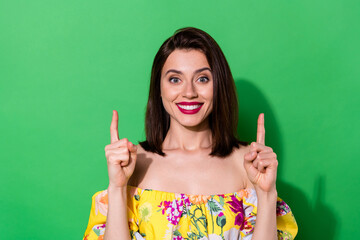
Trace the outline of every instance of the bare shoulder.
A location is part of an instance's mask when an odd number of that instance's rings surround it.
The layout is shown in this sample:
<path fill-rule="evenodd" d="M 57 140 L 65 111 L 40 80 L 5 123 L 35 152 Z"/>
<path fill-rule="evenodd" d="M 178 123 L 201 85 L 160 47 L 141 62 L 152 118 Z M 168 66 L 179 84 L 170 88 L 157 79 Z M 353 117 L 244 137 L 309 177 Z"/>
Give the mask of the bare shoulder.
<path fill-rule="evenodd" d="M 252 185 L 249 179 L 248 178 L 247 173 L 244 167 L 244 155 L 249 152 L 250 148 L 250 145 L 245 145 L 247 146 L 241 145 L 240 144 L 240 148 L 234 148 L 234 150 L 231 156 L 232 156 L 232 160 L 234 161 L 234 164 L 243 177 L 243 181 L 246 187 L 252 187 Z"/>
<path fill-rule="evenodd" d="M 242 165 L 243 165 L 244 157 L 244 156 L 248 151 L 249 153 L 250 145 L 245 145 L 247 146 L 242 145 L 241 144 L 239 148 L 235 148 L 235 146 L 233 152 L 231 155 L 234 160 L 236 159 L 236 162 L 241 164 Z"/>

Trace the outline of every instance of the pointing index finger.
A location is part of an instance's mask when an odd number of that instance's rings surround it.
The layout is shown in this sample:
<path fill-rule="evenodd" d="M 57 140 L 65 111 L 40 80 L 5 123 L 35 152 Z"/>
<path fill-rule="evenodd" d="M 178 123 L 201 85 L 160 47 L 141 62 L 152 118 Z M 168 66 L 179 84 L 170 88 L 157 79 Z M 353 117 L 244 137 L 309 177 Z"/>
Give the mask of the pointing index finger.
<path fill-rule="evenodd" d="M 119 140 L 118 131 L 118 114 L 116 110 L 113 110 L 112 122 L 111 123 L 110 129 L 111 143 L 113 143 Z"/>
<path fill-rule="evenodd" d="M 257 126 L 257 142 L 261 144 L 265 145 L 265 136 L 264 119 L 264 113 L 260 113 L 262 114 L 259 114 Z"/>

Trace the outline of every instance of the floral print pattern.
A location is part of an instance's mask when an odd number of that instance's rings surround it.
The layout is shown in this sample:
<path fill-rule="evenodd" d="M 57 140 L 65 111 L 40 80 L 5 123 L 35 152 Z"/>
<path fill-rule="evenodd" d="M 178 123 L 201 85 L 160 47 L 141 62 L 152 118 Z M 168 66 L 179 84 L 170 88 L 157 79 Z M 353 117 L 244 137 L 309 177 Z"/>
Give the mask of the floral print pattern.
<path fill-rule="evenodd" d="M 290 212 L 290 207 L 283 201 L 277 201 L 277 216 L 280 216 L 285 215 Z"/>
<path fill-rule="evenodd" d="M 295 239 L 293 237 L 289 232 L 285 231 L 278 230 L 278 240 L 291 240 Z"/>
<path fill-rule="evenodd" d="M 176 225 L 178 224 L 181 216 L 182 216 L 183 212 L 186 213 L 186 211 L 189 207 L 191 204 L 188 197 L 184 194 L 181 194 L 179 198 L 172 201 L 162 201 L 158 207 L 162 210 L 162 214 L 164 215 L 166 214 L 167 219 L 171 224 Z"/>
<path fill-rule="evenodd" d="M 185 240 L 236 240 L 241 239 L 246 240 L 250 240 L 256 223 L 257 205 L 256 191 L 253 189 L 243 189 L 237 192 L 225 194 L 211 195 L 196 195 L 172 193 L 148 189 L 141 189 L 136 187 L 128 186 L 128 215 L 130 236 L 134 240 L 154 239 Z M 94 193 L 89 222 L 83 238 L 87 240 L 101 240 L 104 235 L 107 211 L 107 190 Z M 294 217 L 290 208 L 282 199 L 278 198 L 277 205 L 277 211 L 278 239 L 291 240 L 296 236 L 298 228 Z"/>
<path fill-rule="evenodd" d="M 95 197 L 95 214 L 101 213 L 102 215 L 106 215 L 108 207 L 108 196 L 107 191 L 103 191 Z"/>
<path fill-rule="evenodd" d="M 231 199 L 233 200 L 226 202 L 230 204 L 230 207 L 232 211 L 236 214 L 234 225 L 240 226 L 241 231 L 244 227 L 244 212 L 242 199 L 238 200 L 235 196 L 231 196 Z"/>

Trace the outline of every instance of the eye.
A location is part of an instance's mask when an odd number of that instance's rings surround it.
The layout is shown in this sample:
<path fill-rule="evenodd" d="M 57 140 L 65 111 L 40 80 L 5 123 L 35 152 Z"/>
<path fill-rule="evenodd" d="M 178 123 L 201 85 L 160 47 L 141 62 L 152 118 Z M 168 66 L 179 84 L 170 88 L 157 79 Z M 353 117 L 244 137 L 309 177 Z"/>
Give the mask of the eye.
<path fill-rule="evenodd" d="M 170 78 L 169 81 L 172 83 L 177 83 L 181 80 L 177 78 L 172 77 L 174 78 Z"/>
<path fill-rule="evenodd" d="M 201 82 L 205 83 L 209 81 L 210 80 L 206 77 L 200 77 L 198 80 Z"/>

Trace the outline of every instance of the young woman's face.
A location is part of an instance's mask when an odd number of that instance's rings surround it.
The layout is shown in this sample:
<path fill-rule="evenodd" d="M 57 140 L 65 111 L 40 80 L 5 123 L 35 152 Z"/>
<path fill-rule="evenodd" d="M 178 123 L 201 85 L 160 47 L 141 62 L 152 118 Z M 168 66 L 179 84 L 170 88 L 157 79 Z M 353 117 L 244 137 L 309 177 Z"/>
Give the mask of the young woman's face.
<path fill-rule="evenodd" d="M 163 105 L 165 109 L 171 117 L 171 121 L 176 121 L 183 126 L 192 127 L 196 126 L 205 121 L 211 112 L 213 104 L 213 80 L 210 67 L 205 55 L 200 50 L 176 49 L 168 57 L 163 67 L 161 74 L 161 94 Z"/>

